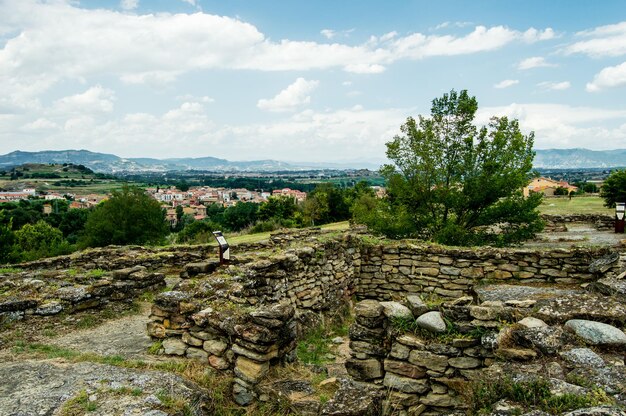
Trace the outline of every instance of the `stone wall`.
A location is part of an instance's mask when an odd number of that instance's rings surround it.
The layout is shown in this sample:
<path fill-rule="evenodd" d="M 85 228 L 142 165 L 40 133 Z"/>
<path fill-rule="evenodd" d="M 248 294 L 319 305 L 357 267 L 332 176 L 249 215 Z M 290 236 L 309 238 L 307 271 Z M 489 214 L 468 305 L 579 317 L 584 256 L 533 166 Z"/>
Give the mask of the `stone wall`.
<path fill-rule="evenodd" d="M 195 261 L 203 261 L 209 258 L 218 258 L 218 247 L 214 244 L 200 244 L 198 245 L 180 245 L 161 247 L 123 246 L 111 246 L 89 249 L 66 255 L 48 258 L 12 265 L 25 270 L 43 270 L 76 268 L 112 270 L 139 265 L 152 269 L 170 266 L 182 266 Z M 253 243 L 232 244 L 231 256 L 236 256 L 245 253 L 284 247 L 296 242 L 313 244 L 316 237 L 333 232 L 314 228 L 307 229 L 281 230 L 271 234 L 269 239 Z"/>
<path fill-rule="evenodd" d="M 94 274 L 84 270 L 80 271 L 76 270 L 47 271 L 41 274 L 26 271 L 0 275 L 0 324 L 31 317 L 55 315 L 62 312 L 71 313 L 87 309 L 100 307 L 109 302 L 130 299 L 147 290 L 152 290 L 165 285 L 163 273 L 148 272 L 144 266 L 135 266 L 130 268 L 116 270 L 102 274 Z"/>
<path fill-rule="evenodd" d="M 585 223 L 592 224 L 599 231 L 606 231 L 614 229 L 614 217 L 608 215 L 596 214 L 579 214 L 557 215 L 551 215 L 543 214 L 542 218 L 546 223 L 544 231 L 553 232 L 560 232 L 567 231 L 567 225 L 573 223 Z"/>
<path fill-rule="evenodd" d="M 403 297 L 407 294 L 420 294 L 446 298 L 456 298 L 472 293 L 472 289 L 477 282 L 485 280 L 520 282 L 547 282 L 570 283 L 594 280 L 594 275 L 588 270 L 591 261 L 607 254 L 611 249 L 599 248 L 552 249 L 548 250 L 534 249 L 455 248 L 435 245 L 417 245 L 405 242 L 399 244 L 366 246 L 362 248 L 361 267 L 356 289 L 357 297 L 387 300 Z M 620 266 L 616 264 L 608 273 L 616 273 Z"/>
<path fill-rule="evenodd" d="M 163 353 L 202 360 L 218 370 L 232 372 L 235 379 L 233 393 L 237 403 L 248 405 L 259 393 L 255 387 L 266 375 L 271 365 L 294 360 L 297 338 L 312 315 L 330 310 L 350 299 L 360 265 L 360 254 L 357 243 L 351 235 L 342 238 L 319 242 L 311 246 L 291 249 L 256 261 L 219 268 L 212 262 L 189 264 L 181 274 L 184 279 L 174 291 L 160 294 L 155 301 L 148 325 L 148 332 L 155 339 L 162 340 Z"/>
<path fill-rule="evenodd" d="M 473 336 L 469 328 L 464 328 L 467 334 L 437 338 L 437 334 L 447 332 L 446 324 L 441 313 L 430 309 L 418 300 L 412 311 L 402 304 L 395 302 L 380 302 L 373 300 L 363 300 L 355 306 L 355 322 L 350 329 L 350 345 L 352 357 L 346 363 L 347 372 L 356 380 L 382 385 L 388 390 L 385 406 L 385 414 L 446 414 L 453 410 L 461 410 L 466 405 L 455 389 L 472 379 L 484 368 L 491 364 L 495 356 L 492 346 L 482 341 L 480 335 Z M 415 321 L 415 316 L 421 316 L 417 320 L 424 323 L 421 336 L 406 332 L 394 320 L 406 322 Z M 478 333 L 478 327 L 473 327 L 474 333 Z"/>

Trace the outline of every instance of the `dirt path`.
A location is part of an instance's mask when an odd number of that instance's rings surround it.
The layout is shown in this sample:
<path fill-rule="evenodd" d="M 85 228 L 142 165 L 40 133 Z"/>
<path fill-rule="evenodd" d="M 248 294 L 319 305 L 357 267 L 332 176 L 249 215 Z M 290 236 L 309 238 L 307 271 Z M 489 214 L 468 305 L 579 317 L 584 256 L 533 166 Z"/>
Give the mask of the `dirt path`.
<path fill-rule="evenodd" d="M 85 353 L 95 353 L 99 355 L 117 355 L 127 358 L 146 358 L 147 350 L 152 343 L 146 331 L 146 325 L 150 311 L 150 305 L 146 303 L 141 305 L 141 311 L 136 314 L 113 320 L 106 321 L 97 327 L 72 332 L 52 339 L 48 338 L 42 341 L 59 347 L 66 348 Z"/>

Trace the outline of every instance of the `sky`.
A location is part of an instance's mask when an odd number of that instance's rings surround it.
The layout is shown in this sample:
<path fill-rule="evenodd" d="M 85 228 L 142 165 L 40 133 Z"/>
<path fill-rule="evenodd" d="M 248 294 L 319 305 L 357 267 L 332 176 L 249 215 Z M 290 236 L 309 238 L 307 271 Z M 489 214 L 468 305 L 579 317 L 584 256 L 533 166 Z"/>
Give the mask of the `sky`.
<path fill-rule="evenodd" d="M 580 147 L 597 150 L 626 148 L 626 8 L 623 1 L 541 0 L 510 1 L 504 0 L 449 1 L 300 0 L 101 0 L 0 0 L 0 152 L 81 149 L 127 157 L 218 157 L 233 160 L 271 159 L 295 162 L 385 161 L 385 144 L 395 136 L 408 116 L 429 115 L 431 101 L 452 89 L 467 90 L 478 99 L 477 124 L 486 124 L 492 115 L 517 118 L 524 133 L 534 131 L 536 149 Z"/>

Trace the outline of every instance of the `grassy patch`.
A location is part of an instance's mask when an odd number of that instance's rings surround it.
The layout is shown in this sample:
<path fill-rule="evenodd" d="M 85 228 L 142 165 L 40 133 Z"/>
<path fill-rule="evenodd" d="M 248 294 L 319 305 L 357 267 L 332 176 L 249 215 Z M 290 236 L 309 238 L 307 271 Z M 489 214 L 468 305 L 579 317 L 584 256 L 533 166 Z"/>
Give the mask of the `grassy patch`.
<path fill-rule="evenodd" d="M 103 276 L 107 274 L 107 273 L 105 270 L 101 269 L 91 269 L 93 270 L 89 270 L 86 274 L 87 277 L 98 278 Z"/>
<path fill-rule="evenodd" d="M 87 412 L 92 412 L 97 410 L 97 403 L 90 401 L 87 393 L 85 390 L 81 390 L 77 395 L 71 398 L 65 402 L 59 412 L 59 416 L 79 416 L 83 415 Z"/>
<path fill-rule="evenodd" d="M 444 318 L 446 325 L 446 331 L 442 333 L 438 333 L 432 332 L 418 326 L 415 318 L 406 318 L 396 317 L 389 320 L 392 328 L 399 334 L 408 333 L 412 333 L 423 339 L 430 340 L 436 340 L 440 342 L 450 342 L 455 339 L 476 339 L 482 337 L 486 331 L 484 328 L 478 327 L 469 332 L 460 332 L 459 327 L 448 319 Z"/>
<path fill-rule="evenodd" d="M 321 365 L 329 361 L 326 356 L 331 353 L 332 338 L 347 335 L 349 326 L 352 320 L 349 308 L 346 306 L 337 310 L 335 314 L 329 317 L 321 316 L 320 324 L 308 330 L 306 336 L 297 343 L 296 352 L 298 358 L 301 362 L 306 364 Z"/>
<path fill-rule="evenodd" d="M 8 274 L 17 273 L 22 271 L 22 269 L 16 268 L 9 267 L 5 268 L 0 268 L 0 274 Z"/>
<path fill-rule="evenodd" d="M 153 355 L 155 355 L 159 353 L 159 352 L 162 348 L 162 341 L 159 340 L 152 343 L 150 347 L 148 348 L 147 353 Z"/>
<path fill-rule="evenodd" d="M 568 197 L 558 198 L 544 198 L 541 205 L 539 207 L 540 212 L 543 214 L 559 215 L 578 214 L 597 214 L 614 215 L 614 210 L 604 207 L 604 200 L 598 196 L 575 196 L 570 199 Z"/>
<path fill-rule="evenodd" d="M 547 380 L 539 379 L 524 381 L 514 381 L 509 377 L 495 379 L 483 380 L 474 383 L 470 390 L 470 414 L 481 414 L 491 412 L 494 404 L 501 400 L 506 399 L 519 404 L 525 409 L 539 409 L 554 415 L 579 408 L 610 404 L 614 402 L 603 390 L 596 388 L 585 394 L 571 394 L 553 395 L 550 390 L 550 384 Z"/>

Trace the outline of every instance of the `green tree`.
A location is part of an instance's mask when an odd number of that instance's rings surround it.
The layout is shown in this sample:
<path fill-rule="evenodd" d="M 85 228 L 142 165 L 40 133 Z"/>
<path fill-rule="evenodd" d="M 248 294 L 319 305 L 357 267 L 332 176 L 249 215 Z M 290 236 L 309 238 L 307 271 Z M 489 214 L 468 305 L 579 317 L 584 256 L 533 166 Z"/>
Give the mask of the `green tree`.
<path fill-rule="evenodd" d="M 141 188 L 134 186 L 124 186 L 121 190 L 112 192 L 111 198 L 100 203 L 88 217 L 83 234 L 79 239 L 79 246 L 84 247 L 103 246 L 111 244 L 121 245 L 132 244 L 160 244 L 169 231 L 165 219 L 165 213 L 158 202 L 147 194 Z"/>
<path fill-rule="evenodd" d="M 601 188 L 600 195 L 605 201 L 605 206 L 609 208 L 615 208 L 615 204 L 618 202 L 626 202 L 626 169 L 622 170 L 616 170 L 611 173 L 604 182 Z"/>
<path fill-rule="evenodd" d="M 209 220 L 202 220 L 200 221 L 194 221 L 185 226 L 184 229 L 177 234 L 177 242 L 182 243 L 194 243 L 198 244 L 213 241 L 214 238 L 212 232 L 220 229 L 220 226 Z"/>
<path fill-rule="evenodd" d="M 303 212 L 305 217 L 311 224 L 318 225 L 339 221 L 348 220 L 351 216 L 350 211 L 351 201 L 348 197 L 348 191 L 336 187 L 329 183 L 320 183 L 313 191 L 308 194 L 303 207 Z"/>
<path fill-rule="evenodd" d="M 22 260 L 33 260 L 42 257 L 52 256 L 71 252 L 73 248 L 69 246 L 63 238 L 63 234 L 60 230 L 41 220 L 34 224 L 26 224 L 19 230 L 15 232 L 14 258 L 20 256 Z"/>
<path fill-rule="evenodd" d="M 278 196 L 276 197 L 269 197 L 268 200 L 260 205 L 258 213 L 258 219 L 265 221 L 274 218 L 274 219 L 283 220 L 291 219 L 297 210 L 298 208 L 294 198 L 283 196 Z"/>
<path fill-rule="evenodd" d="M 255 223 L 257 219 L 257 215 L 259 207 L 258 204 L 250 202 L 238 202 L 236 205 L 229 207 L 224 211 L 223 218 L 223 223 L 230 231 L 239 231 Z"/>
<path fill-rule="evenodd" d="M 526 136 L 521 133 L 517 120 L 493 117 L 487 127 L 475 127 L 474 120 L 478 106 L 477 101 L 464 90 L 459 93 L 453 91 L 433 100 L 430 117 L 409 118 L 401 127 L 402 134 L 387 143 L 387 156 L 393 164 L 385 165 L 380 171 L 387 181 L 387 196 L 365 220 L 373 229 L 384 232 L 380 225 L 389 213 L 398 212 L 401 219 L 393 223 L 406 224 L 406 236 L 427 238 L 444 244 L 463 245 L 491 244 L 500 246 L 518 242 L 531 237 L 543 227 L 536 207 L 541 203 L 541 194 L 536 194 L 524 199 L 521 190 L 531 179 L 534 133 Z"/>
<path fill-rule="evenodd" d="M 61 220 L 58 227 L 63 233 L 64 237 L 71 243 L 76 243 L 80 234 L 83 230 L 90 212 L 88 209 L 70 209 L 62 214 Z"/>
<path fill-rule="evenodd" d="M 569 194 L 569 192 L 567 188 L 561 187 L 560 186 L 556 188 L 554 192 L 554 195 L 559 196 L 565 196 Z"/>
<path fill-rule="evenodd" d="M 12 229 L 12 224 L 10 219 L 6 224 L 0 222 L 0 264 L 8 263 L 13 261 L 13 247 L 15 239 L 15 235 Z M 4 211 L 0 209 L 0 218 L 4 216 Z"/>

